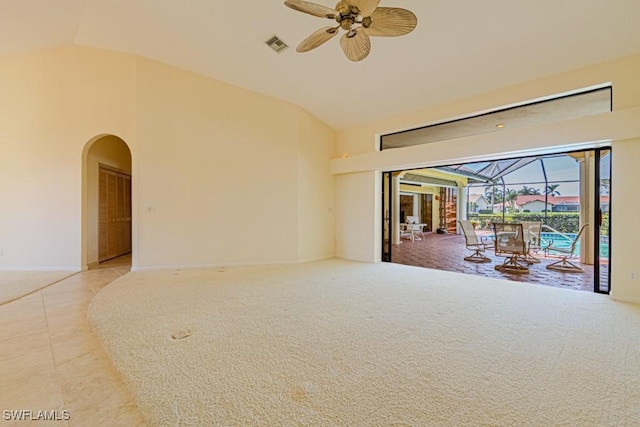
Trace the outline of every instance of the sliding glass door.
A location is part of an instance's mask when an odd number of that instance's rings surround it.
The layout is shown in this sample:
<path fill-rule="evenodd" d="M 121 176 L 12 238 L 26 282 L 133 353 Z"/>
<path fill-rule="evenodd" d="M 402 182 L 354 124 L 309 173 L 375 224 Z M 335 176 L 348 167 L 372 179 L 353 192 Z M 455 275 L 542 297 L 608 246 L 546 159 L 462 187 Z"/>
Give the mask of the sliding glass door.
<path fill-rule="evenodd" d="M 596 198 L 595 202 L 594 235 L 594 292 L 603 293 L 609 294 L 610 290 L 610 203 L 611 181 L 611 149 L 597 149 L 595 152 L 595 165 L 596 187 L 595 192 Z"/>
<path fill-rule="evenodd" d="M 382 261 L 387 262 L 391 262 L 392 226 L 393 205 L 392 182 L 392 172 L 384 172 L 382 179 L 382 257 Z"/>
<path fill-rule="evenodd" d="M 605 294 L 610 293 L 610 232 L 611 148 L 595 149 L 545 155 L 389 172 L 382 173 L 382 202 L 381 207 L 382 261 L 495 277 L 495 269 L 456 261 L 463 260 L 466 252 L 462 236 L 456 238 L 455 219 L 461 207 L 455 197 L 459 192 L 449 190 L 447 185 L 456 179 L 465 180 L 469 198 L 474 195 L 473 203 L 462 202 L 462 209 L 469 208 L 465 216 L 476 226 L 477 232 L 486 236 L 492 233 L 491 224 L 495 222 L 516 222 L 530 221 L 544 223 L 539 238 L 537 255 L 543 261 L 532 268 L 525 281 L 561 287 L 592 291 Z M 420 216 L 430 231 L 443 230 L 446 238 L 433 232 L 422 239 L 401 241 L 400 227 L 406 215 Z M 565 269 L 552 268 L 560 262 Z M 506 279 L 512 279 L 507 275 L 501 275 Z"/>

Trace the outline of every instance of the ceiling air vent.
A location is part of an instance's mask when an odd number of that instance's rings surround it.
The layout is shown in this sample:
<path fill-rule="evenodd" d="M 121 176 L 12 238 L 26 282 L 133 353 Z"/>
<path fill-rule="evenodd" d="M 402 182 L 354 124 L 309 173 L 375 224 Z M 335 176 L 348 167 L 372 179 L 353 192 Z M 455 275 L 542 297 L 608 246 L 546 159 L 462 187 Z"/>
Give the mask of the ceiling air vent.
<path fill-rule="evenodd" d="M 279 53 L 288 48 L 288 45 L 277 36 L 275 35 L 269 39 L 265 42 L 268 46 L 272 48 L 276 53 Z"/>

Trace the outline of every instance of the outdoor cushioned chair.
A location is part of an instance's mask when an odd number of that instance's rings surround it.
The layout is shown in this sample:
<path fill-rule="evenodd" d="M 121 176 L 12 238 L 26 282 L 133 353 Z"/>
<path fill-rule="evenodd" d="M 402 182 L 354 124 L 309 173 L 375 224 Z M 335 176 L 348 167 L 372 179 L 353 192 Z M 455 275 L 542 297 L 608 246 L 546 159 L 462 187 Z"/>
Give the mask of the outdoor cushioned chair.
<path fill-rule="evenodd" d="M 466 248 L 475 252 L 471 255 L 464 257 L 464 260 L 472 262 L 481 263 L 491 262 L 491 259 L 487 257 L 484 253 L 488 245 L 481 240 L 479 240 L 472 223 L 467 220 L 457 220 L 465 236 Z"/>
<path fill-rule="evenodd" d="M 521 274 L 529 273 L 528 263 L 519 262 L 527 253 L 527 246 L 524 236 L 522 224 L 498 223 L 493 223 L 495 238 L 494 242 L 496 255 L 507 255 L 502 265 L 496 265 L 495 269 L 502 272 Z"/>
<path fill-rule="evenodd" d="M 584 271 L 582 268 L 568 260 L 568 259 L 573 257 L 576 249 L 576 246 L 585 230 L 589 224 L 584 224 L 580 229 L 579 233 L 576 236 L 571 243 L 569 247 L 558 246 L 554 246 L 552 239 L 544 249 L 546 256 L 551 251 L 560 252 L 561 259 L 553 263 L 546 266 L 547 269 L 563 272 L 567 272 L 580 273 Z"/>

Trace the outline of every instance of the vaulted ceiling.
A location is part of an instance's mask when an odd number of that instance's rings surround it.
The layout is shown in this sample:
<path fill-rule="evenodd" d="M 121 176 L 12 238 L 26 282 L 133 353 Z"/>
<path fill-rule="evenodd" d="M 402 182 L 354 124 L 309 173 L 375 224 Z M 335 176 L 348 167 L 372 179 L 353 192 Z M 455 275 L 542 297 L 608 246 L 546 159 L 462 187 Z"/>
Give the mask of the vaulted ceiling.
<path fill-rule="evenodd" d="M 297 104 L 337 129 L 471 96 L 509 85 L 640 52 L 640 32 L 637 21 L 640 11 L 640 0 L 538 0 L 534 1 L 490 0 L 421 1 L 383 0 L 380 5 L 410 9 L 418 17 L 418 27 L 409 35 L 396 38 L 372 38 L 372 52 L 363 62 L 349 62 L 343 54 L 337 38 L 310 52 L 298 54 L 294 47 L 307 36 L 320 27 L 331 25 L 331 21 L 291 10 L 278 0 L 0 0 L 0 55 L 71 44 L 102 48 L 136 54 L 200 73 L 242 87 Z M 277 54 L 263 43 L 275 34 L 290 45 L 289 49 Z M 334 1 L 316 0 L 322 5 L 335 7 Z"/>

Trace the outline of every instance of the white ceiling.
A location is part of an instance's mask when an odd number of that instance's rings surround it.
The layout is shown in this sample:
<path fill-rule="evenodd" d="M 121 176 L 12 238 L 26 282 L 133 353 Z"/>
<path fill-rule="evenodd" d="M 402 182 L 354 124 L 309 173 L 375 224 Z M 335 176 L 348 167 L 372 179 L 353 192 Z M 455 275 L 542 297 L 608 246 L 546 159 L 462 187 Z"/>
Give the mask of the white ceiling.
<path fill-rule="evenodd" d="M 337 37 L 315 50 L 304 54 L 295 53 L 295 46 L 308 35 L 331 21 L 291 10 L 278 0 L 0 0 L 0 55 L 39 48 L 73 44 L 96 47 L 137 54 L 210 76 L 214 78 L 300 105 L 336 129 L 382 118 L 478 94 L 509 85 L 603 61 L 640 52 L 640 32 L 637 21 L 640 11 L 640 0 L 438 0 L 407 1 L 401 0 L 382 0 L 381 6 L 403 7 L 412 10 L 418 18 L 418 27 L 409 35 L 397 38 L 372 38 L 372 52 L 363 62 L 353 63 L 344 58 Z M 275 33 L 292 47 L 277 55 L 263 43 Z M 334 7 L 333 1 L 317 0 L 321 4 Z"/>

